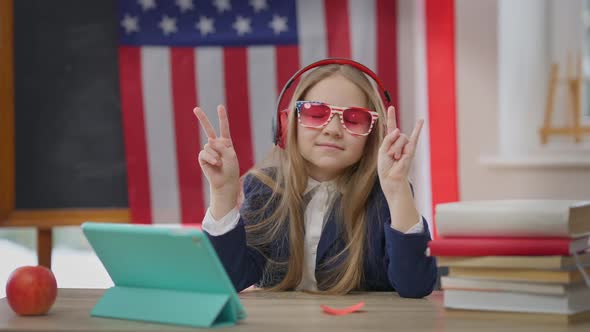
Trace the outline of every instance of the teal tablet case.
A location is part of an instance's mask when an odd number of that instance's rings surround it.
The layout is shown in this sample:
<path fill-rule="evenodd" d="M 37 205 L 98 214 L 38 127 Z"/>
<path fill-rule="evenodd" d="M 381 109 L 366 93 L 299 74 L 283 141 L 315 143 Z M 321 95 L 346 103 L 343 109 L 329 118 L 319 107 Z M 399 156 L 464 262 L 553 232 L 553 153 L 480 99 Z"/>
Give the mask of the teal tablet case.
<path fill-rule="evenodd" d="M 201 327 L 212 327 L 234 325 L 237 321 L 245 318 L 246 314 L 237 294 L 214 249 L 204 234 L 196 228 L 175 228 L 140 225 L 85 222 L 82 226 L 83 232 L 115 284 L 107 290 L 92 310 L 91 316 L 136 320 Z"/>

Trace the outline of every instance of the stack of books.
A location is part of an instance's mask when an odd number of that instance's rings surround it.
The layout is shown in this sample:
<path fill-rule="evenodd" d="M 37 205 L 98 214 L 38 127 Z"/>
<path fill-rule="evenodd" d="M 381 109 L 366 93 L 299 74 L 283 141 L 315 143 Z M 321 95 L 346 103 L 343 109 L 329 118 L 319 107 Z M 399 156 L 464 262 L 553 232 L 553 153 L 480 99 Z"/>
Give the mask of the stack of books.
<path fill-rule="evenodd" d="M 498 201 L 477 201 L 440 204 L 436 206 L 435 217 L 439 237 L 429 242 L 427 254 L 437 257 L 437 264 L 442 267 L 448 267 L 449 273 L 441 279 L 445 307 L 455 309 L 547 314 L 559 315 L 567 320 L 590 317 L 590 208 L 590 202 L 558 200 L 502 200 Z"/>

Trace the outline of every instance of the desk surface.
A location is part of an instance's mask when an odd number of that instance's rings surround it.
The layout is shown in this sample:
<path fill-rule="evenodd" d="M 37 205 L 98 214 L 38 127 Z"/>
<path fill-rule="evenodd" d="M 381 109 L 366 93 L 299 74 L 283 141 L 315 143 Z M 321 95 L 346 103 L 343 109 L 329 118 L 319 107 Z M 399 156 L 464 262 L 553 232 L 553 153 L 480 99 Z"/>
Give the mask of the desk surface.
<path fill-rule="evenodd" d="M 520 331 L 590 331 L 590 322 L 570 324 L 558 320 L 562 316 L 517 314 L 511 313 L 503 314 L 446 310 L 442 306 L 442 293 L 436 292 L 424 299 L 404 299 L 393 293 L 365 293 L 342 296 L 313 295 L 297 292 L 270 293 L 258 291 L 240 293 L 240 298 L 248 313 L 248 317 L 236 326 L 222 329 L 215 329 L 215 331 L 282 331 L 320 331 L 325 332 L 330 330 L 347 331 L 386 331 Z M 0 299 L 0 331 L 129 331 L 159 331 L 163 329 L 162 325 L 130 321 L 90 317 L 89 312 L 104 290 L 72 289 L 60 289 L 57 301 L 48 315 L 33 317 L 21 317 L 14 314 L 8 306 L 6 299 Z M 333 316 L 323 313 L 319 306 L 324 304 L 338 308 L 354 304 L 362 300 L 366 302 L 364 311 L 345 316 Z M 194 329 L 171 326 L 164 326 L 167 331 L 195 331 Z"/>

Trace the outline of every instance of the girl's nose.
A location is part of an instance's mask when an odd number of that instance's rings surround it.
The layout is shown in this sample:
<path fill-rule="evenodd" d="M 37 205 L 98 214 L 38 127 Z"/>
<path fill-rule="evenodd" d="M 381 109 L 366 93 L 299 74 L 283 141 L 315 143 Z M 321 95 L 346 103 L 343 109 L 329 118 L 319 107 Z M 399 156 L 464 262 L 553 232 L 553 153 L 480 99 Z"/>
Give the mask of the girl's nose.
<path fill-rule="evenodd" d="M 342 126 L 340 122 L 339 114 L 335 114 L 326 126 L 323 131 L 327 134 L 339 136 L 342 136 L 342 130 L 343 130 Z"/>

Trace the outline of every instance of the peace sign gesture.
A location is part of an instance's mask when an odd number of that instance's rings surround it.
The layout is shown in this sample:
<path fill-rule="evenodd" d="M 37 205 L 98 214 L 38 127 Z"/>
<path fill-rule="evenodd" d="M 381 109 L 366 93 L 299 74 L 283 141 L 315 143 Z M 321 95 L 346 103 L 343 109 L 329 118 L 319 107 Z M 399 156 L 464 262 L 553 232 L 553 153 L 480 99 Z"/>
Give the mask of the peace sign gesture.
<path fill-rule="evenodd" d="M 380 147 L 378 155 L 378 173 L 381 185 L 385 195 L 389 199 L 398 189 L 408 185 L 408 175 L 415 152 L 420 133 L 423 126 L 424 120 L 420 119 L 417 123 L 410 137 L 403 134 L 397 126 L 395 118 L 395 111 L 392 105 L 387 109 L 387 133 Z"/>
<path fill-rule="evenodd" d="M 217 110 L 219 120 L 220 132 L 220 136 L 217 135 L 211 123 L 204 112 L 198 107 L 194 108 L 194 113 L 198 119 L 208 138 L 208 141 L 198 155 L 198 160 L 202 170 L 210 185 L 211 196 L 225 197 L 228 199 L 236 199 L 240 189 L 239 176 L 239 166 L 237 156 L 232 143 L 227 114 L 223 105 L 218 105 Z"/>

